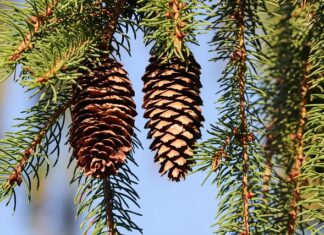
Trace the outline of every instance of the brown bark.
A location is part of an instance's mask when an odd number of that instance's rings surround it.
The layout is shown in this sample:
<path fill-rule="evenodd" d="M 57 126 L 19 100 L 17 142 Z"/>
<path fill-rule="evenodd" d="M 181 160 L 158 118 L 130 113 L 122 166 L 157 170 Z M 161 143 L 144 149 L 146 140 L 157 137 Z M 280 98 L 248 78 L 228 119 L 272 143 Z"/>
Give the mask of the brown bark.
<path fill-rule="evenodd" d="M 239 44 L 237 50 L 233 54 L 237 59 L 239 64 L 237 74 L 239 82 L 239 93 L 240 100 L 239 104 L 240 114 L 240 120 L 241 124 L 240 131 L 244 136 L 248 136 L 248 130 L 245 109 L 246 102 L 245 98 L 246 69 L 246 54 L 245 39 L 244 12 L 244 8 L 245 0 L 237 0 L 238 9 L 236 17 L 237 25 L 239 29 L 238 36 L 238 42 Z M 249 168 L 248 157 L 248 138 L 241 138 L 242 149 L 243 169 L 243 175 L 242 180 L 243 190 L 243 211 L 244 235 L 249 235 L 249 201 L 250 195 L 248 189 L 248 172 Z"/>
<path fill-rule="evenodd" d="M 303 80 L 301 81 L 300 92 L 300 98 L 301 98 L 299 106 L 299 120 L 296 133 L 295 135 L 296 141 L 294 157 L 294 164 L 288 176 L 288 181 L 290 181 L 293 186 L 292 198 L 291 203 L 291 210 L 289 214 L 288 235 L 293 235 L 295 231 L 296 227 L 296 223 L 298 215 L 298 207 L 297 205 L 300 199 L 300 189 L 301 183 L 299 177 L 301 173 L 301 169 L 305 159 L 304 148 L 304 141 L 303 137 L 305 130 L 306 117 L 307 111 L 306 107 L 307 103 L 307 98 L 306 96 L 309 88 L 308 81 L 308 75 L 310 70 L 310 66 L 307 62 L 305 65 L 305 71 Z M 306 60 L 308 62 L 308 55 Z"/>
<path fill-rule="evenodd" d="M 117 26 L 119 18 L 124 8 L 125 2 L 127 1 L 123 0 L 118 0 L 115 4 L 114 11 L 112 12 L 108 12 L 108 14 L 112 15 L 112 17 L 109 21 L 107 26 L 106 27 L 106 34 L 104 38 L 104 41 L 107 42 L 109 48 L 113 38 L 113 35 Z"/>

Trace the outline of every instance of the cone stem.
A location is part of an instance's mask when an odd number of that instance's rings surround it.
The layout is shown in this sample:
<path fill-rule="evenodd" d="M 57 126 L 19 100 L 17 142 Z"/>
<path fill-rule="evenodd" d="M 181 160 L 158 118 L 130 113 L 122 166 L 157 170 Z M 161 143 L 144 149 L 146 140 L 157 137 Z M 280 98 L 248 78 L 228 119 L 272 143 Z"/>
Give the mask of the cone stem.
<path fill-rule="evenodd" d="M 109 22 L 106 27 L 106 34 L 104 40 L 108 43 L 106 44 L 109 48 L 112 41 L 113 35 L 117 26 L 119 17 L 122 12 L 123 9 L 125 4 L 125 0 L 117 0 L 113 9 L 113 12 L 110 12 L 111 16 L 112 14 L 112 18 Z"/>
<path fill-rule="evenodd" d="M 116 235 L 115 225 L 113 213 L 113 205 L 112 201 L 113 197 L 113 193 L 111 188 L 111 184 L 109 178 L 104 178 L 103 180 L 104 194 L 104 198 L 106 206 L 107 225 L 108 227 L 108 235 Z"/>

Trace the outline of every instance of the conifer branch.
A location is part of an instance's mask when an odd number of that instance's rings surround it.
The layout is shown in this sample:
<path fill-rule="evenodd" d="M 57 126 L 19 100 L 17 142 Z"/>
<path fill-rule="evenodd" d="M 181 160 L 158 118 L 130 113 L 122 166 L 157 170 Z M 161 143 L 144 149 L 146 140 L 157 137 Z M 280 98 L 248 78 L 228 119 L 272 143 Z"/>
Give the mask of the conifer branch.
<path fill-rule="evenodd" d="M 48 131 L 58 119 L 67 108 L 72 104 L 69 100 L 67 103 L 59 107 L 55 113 L 53 115 L 48 121 L 47 123 L 39 132 L 34 138 L 34 140 L 26 150 L 24 151 L 21 159 L 12 172 L 8 177 L 8 181 L 4 184 L 3 188 L 8 191 L 13 187 L 16 185 L 14 184 L 20 185 L 22 181 L 22 174 L 26 166 L 29 161 L 31 156 L 35 151 L 37 147 L 42 141 L 43 139 L 46 135 Z"/>
<path fill-rule="evenodd" d="M 46 1 L 32 0 L 23 4 L 4 2 L 5 8 L 1 9 L 0 20 L 3 24 L 3 34 L 0 40 L 1 47 L 0 54 L 0 72 L 1 80 L 7 79 L 19 63 L 25 64 L 31 62 L 34 64 L 26 65 L 22 68 L 32 69 L 31 68 L 44 66 L 45 62 L 52 61 L 51 54 L 54 46 L 60 44 L 54 41 L 48 42 L 56 36 L 64 33 L 65 40 L 60 47 L 63 48 L 68 43 L 73 44 L 73 41 L 80 41 L 81 38 L 90 42 L 89 37 L 93 29 L 84 27 L 84 21 L 90 17 L 87 16 L 89 9 L 82 8 L 83 0 L 80 4 L 70 0 L 52 0 Z M 78 37 L 71 42 L 68 33 L 78 31 L 80 37 Z M 29 61 L 36 55 L 44 57 L 44 55 L 49 56 L 45 61 L 38 60 L 37 64 L 35 60 Z M 28 51 L 24 57 L 21 56 L 28 48 L 33 49 Z M 44 54 L 38 54 L 40 47 Z M 35 53 L 32 52 L 35 48 L 39 50 Z M 47 47 L 50 43 L 52 48 Z"/>
<path fill-rule="evenodd" d="M 61 69 L 62 69 L 62 65 L 64 62 L 65 61 L 57 60 L 54 65 L 53 68 L 52 68 L 43 75 L 37 78 L 36 81 L 41 84 L 43 84 L 47 82 L 48 82 L 48 81 L 53 75 L 54 77 L 56 73 Z"/>
<path fill-rule="evenodd" d="M 226 137 L 224 142 L 220 148 L 213 154 L 212 171 L 216 171 L 218 167 L 220 164 L 221 158 L 224 156 L 228 156 L 228 155 L 225 151 L 226 147 L 231 143 L 233 136 L 235 136 L 237 134 L 238 130 L 237 128 L 233 128 L 232 132 Z"/>
<path fill-rule="evenodd" d="M 264 29 L 263 23 L 259 17 L 259 12 L 268 14 L 263 1 L 257 1 L 253 3 L 243 0 L 215 2 L 210 18 L 214 20 L 210 27 L 216 31 L 211 44 L 217 54 L 214 60 L 226 60 L 227 64 L 220 78 L 222 96 L 219 100 L 221 107 L 219 108 L 222 115 L 209 132 L 214 136 L 202 144 L 198 155 L 203 156 L 198 164 L 203 166 L 199 170 L 213 169 L 218 166 L 213 183 L 220 187 L 218 195 L 221 199 L 217 213 L 217 234 L 261 234 L 270 232 L 274 233 L 278 231 L 276 226 L 270 225 L 268 218 L 272 210 L 271 206 L 267 204 L 268 210 L 264 213 L 264 207 L 261 202 L 263 172 L 265 167 L 263 157 L 260 153 L 261 144 L 259 138 L 263 123 L 256 110 L 259 106 L 258 101 L 254 101 L 256 96 L 262 95 L 255 81 L 260 77 L 254 66 L 263 58 L 259 55 L 261 47 L 261 42 L 265 37 L 265 32 L 257 32 L 259 28 Z M 220 155 L 226 156 L 226 161 L 219 162 Z"/>
<path fill-rule="evenodd" d="M 190 1 L 182 0 L 151 0 L 153 1 L 139 0 L 144 5 L 137 11 L 143 15 L 143 20 L 141 23 L 145 36 L 144 38 L 146 45 L 153 44 L 151 51 L 151 54 L 167 60 L 175 56 L 183 60 L 187 59 L 190 55 L 190 51 L 188 47 L 189 43 L 197 44 L 196 36 L 204 23 L 196 18 L 202 13 L 199 11 L 203 9 L 203 5 L 200 0 L 194 0 Z"/>
<path fill-rule="evenodd" d="M 245 135 L 247 134 L 248 130 L 245 109 L 245 94 L 246 90 L 245 86 L 246 62 L 246 53 L 245 40 L 244 33 L 245 35 L 244 16 L 244 4 L 245 4 L 244 0 L 237 0 L 238 10 L 235 20 L 237 21 L 237 25 L 239 29 L 238 38 L 239 43 L 237 51 L 233 51 L 233 59 L 239 63 L 238 72 L 237 71 L 239 86 L 239 92 L 240 118 L 241 124 L 240 131 Z M 244 231 L 243 235 L 249 235 L 249 208 L 248 175 L 249 166 L 248 159 L 248 145 L 247 138 L 243 138 L 241 143 L 242 145 L 243 171 L 242 183 L 243 189 L 242 188 L 243 194 L 242 193 L 243 201 L 243 209 Z"/>
<path fill-rule="evenodd" d="M 23 38 L 23 40 L 12 55 L 10 56 L 9 60 L 13 62 L 14 62 L 20 58 L 22 53 L 26 51 L 28 48 L 32 48 L 31 42 L 32 40 L 33 35 L 39 32 L 40 28 L 48 18 L 52 16 L 53 12 L 53 8 L 59 3 L 59 0 L 52 0 L 48 5 L 46 9 L 38 14 L 37 16 L 31 16 L 27 21 L 31 23 L 32 25 L 32 30 L 26 33 L 26 34 Z"/>
<path fill-rule="evenodd" d="M 111 18 L 106 27 L 105 32 L 106 30 L 106 36 L 105 34 L 104 40 L 107 44 L 109 49 L 111 43 L 113 39 L 113 35 L 115 32 L 116 28 L 118 24 L 118 20 L 120 16 L 124 9 L 125 3 L 126 0 L 117 0 L 113 8 L 112 9 L 114 10 L 109 12 Z"/>
<path fill-rule="evenodd" d="M 300 189 L 301 183 L 299 178 L 301 173 L 301 169 L 305 160 L 304 147 L 305 149 L 304 142 L 304 137 L 307 111 L 306 107 L 307 103 L 307 95 L 309 87 L 308 83 L 308 79 L 310 68 L 311 67 L 308 61 L 309 55 L 309 48 L 305 50 L 307 54 L 306 57 L 304 76 L 301 82 L 300 89 L 299 119 L 298 121 L 297 130 L 295 136 L 296 140 L 294 156 L 294 164 L 291 171 L 288 175 L 288 180 L 293 186 L 292 193 L 291 206 L 291 210 L 289 214 L 290 219 L 288 224 L 288 228 L 287 230 L 289 235 L 293 235 L 295 231 L 296 224 L 296 220 L 298 216 L 298 203 L 301 197 L 300 193 Z"/>
<path fill-rule="evenodd" d="M 274 166 L 271 171 L 272 176 L 269 182 L 267 202 L 277 208 L 279 213 L 272 216 L 271 220 L 281 227 L 280 233 L 295 234 L 303 234 L 308 231 L 316 235 L 323 227 L 323 210 L 319 209 L 319 203 L 324 200 L 321 194 L 322 186 L 318 185 L 323 177 L 315 170 L 324 152 L 321 146 L 321 138 L 322 128 L 316 129 L 320 124 L 322 120 L 314 120 L 324 113 L 318 104 L 324 103 L 320 99 L 314 100 L 318 91 L 322 86 L 320 59 L 314 59 L 314 55 L 320 51 L 321 37 L 322 33 L 317 27 L 318 19 L 314 20 L 314 11 L 318 11 L 318 3 L 304 5 L 291 1 L 283 3 L 279 11 L 282 16 L 275 26 L 274 44 L 271 45 L 271 49 L 267 52 L 272 61 L 268 67 L 270 77 L 265 85 L 267 90 L 266 112 L 270 123 L 266 136 L 267 140 L 265 147 L 266 156 L 272 156 Z"/>
<path fill-rule="evenodd" d="M 264 146 L 265 152 L 265 156 L 266 160 L 264 173 L 263 178 L 263 184 L 262 188 L 263 198 L 263 203 L 265 204 L 267 203 L 268 191 L 269 193 L 271 179 L 273 167 L 273 150 L 271 147 L 273 143 L 274 139 L 274 136 L 272 132 L 273 130 L 273 128 L 276 122 L 276 120 L 275 120 L 267 127 L 266 132 L 266 142 Z"/>
<path fill-rule="evenodd" d="M 54 93 L 59 93 L 62 86 L 56 86 L 62 81 L 66 87 L 70 84 L 74 84 L 80 74 L 80 70 L 78 70 L 80 64 L 88 54 L 93 53 L 92 41 L 88 38 L 86 29 L 83 28 L 83 26 L 75 25 L 76 29 L 66 30 L 59 31 L 50 35 L 39 41 L 39 43 L 34 47 L 33 52 L 27 55 L 22 62 L 22 75 L 19 79 L 20 84 L 26 86 L 31 89 L 37 88 L 41 94 L 44 87 L 52 87 Z"/>
<path fill-rule="evenodd" d="M 173 34 L 175 35 L 169 35 L 174 38 L 174 44 L 176 49 L 178 53 L 176 54 L 181 54 L 183 47 L 184 40 L 182 39 L 187 35 L 183 32 L 182 27 L 183 29 L 186 25 L 185 20 L 184 22 L 181 18 L 181 11 L 186 5 L 181 2 L 181 0 L 173 0 L 169 1 L 169 9 L 170 10 L 165 13 L 166 18 L 171 18 L 174 22 L 175 28 Z"/>
<path fill-rule="evenodd" d="M 53 99 L 53 95 L 49 89 L 45 91 L 46 95 L 34 106 L 26 111 L 26 117 L 18 119 L 20 122 L 17 126 L 19 130 L 12 132 L 7 132 L 4 138 L 0 140 L 0 201 L 8 199 L 8 203 L 13 200 L 14 209 L 16 205 L 15 186 L 20 185 L 23 181 L 26 186 L 29 198 L 31 190 L 32 184 L 31 178 L 35 178 L 37 187 L 39 187 L 39 179 L 38 170 L 45 162 L 47 165 L 47 174 L 50 162 L 47 155 L 57 152 L 59 155 L 59 147 L 64 121 L 60 122 L 61 117 L 64 117 L 64 111 L 69 105 L 68 101 L 70 90 L 67 86 L 64 90 L 63 88 L 54 103 Z"/>
<path fill-rule="evenodd" d="M 105 178 L 104 180 L 103 178 L 104 196 L 106 207 L 107 224 L 108 228 L 108 235 L 117 235 L 115 228 L 115 223 L 113 213 L 113 202 L 112 204 L 113 196 L 113 192 L 111 188 L 111 184 L 109 178 Z M 113 39 L 113 35 L 115 32 L 116 28 L 118 24 L 118 20 L 124 8 L 125 4 L 125 0 L 117 0 L 113 9 L 114 11 L 109 13 L 112 17 L 110 21 L 109 21 L 105 31 L 107 32 L 104 38 L 104 42 L 105 40 L 109 49 Z"/>

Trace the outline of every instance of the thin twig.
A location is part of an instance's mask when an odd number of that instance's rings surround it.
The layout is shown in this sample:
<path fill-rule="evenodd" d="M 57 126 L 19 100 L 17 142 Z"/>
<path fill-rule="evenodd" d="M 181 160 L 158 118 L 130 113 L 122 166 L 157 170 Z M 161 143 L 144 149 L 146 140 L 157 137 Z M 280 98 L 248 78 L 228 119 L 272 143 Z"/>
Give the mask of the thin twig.
<path fill-rule="evenodd" d="M 8 191 L 17 183 L 17 185 L 20 185 L 22 181 L 22 174 L 30 158 L 30 157 L 35 151 L 38 145 L 41 143 L 47 132 L 51 127 L 57 120 L 66 109 L 70 106 L 71 102 L 72 101 L 68 101 L 67 103 L 59 108 L 58 109 L 52 117 L 48 120 L 47 125 L 43 128 L 41 130 L 35 137 L 33 142 L 30 145 L 24 152 L 21 159 L 13 171 L 8 177 L 7 181 L 5 184 L 4 188 Z"/>
<path fill-rule="evenodd" d="M 273 131 L 274 126 L 275 126 L 277 121 L 275 119 L 274 121 L 270 123 L 270 125 L 266 128 L 267 130 L 266 138 L 266 142 L 264 146 L 265 152 L 266 163 L 265 164 L 265 169 L 263 177 L 263 183 L 262 192 L 263 196 L 262 198 L 264 206 L 267 202 L 267 195 L 269 191 L 270 185 L 271 176 L 272 172 L 272 163 L 273 147 L 272 145 L 274 140 Z"/>
<path fill-rule="evenodd" d="M 212 171 L 216 171 L 220 165 L 221 159 L 224 155 L 225 158 L 227 155 L 227 153 L 225 151 L 226 147 L 231 143 L 231 139 L 237 134 L 238 130 L 237 128 L 233 128 L 232 132 L 226 137 L 224 142 L 222 146 L 214 153 L 213 158 L 212 167 Z"/>
<path fill-rule="evenodd" d="M 177 50 L 181 53 L 183 46 L 184 37 L 187 35 L 183 32 L 183 28 L 187 25 L 186 24 L 182 19 L 181 21 L 181 12 L 182 10 L 185 6 L 186 5 L 180 1 L 182 0 L 170 0 L 168 4 L 169 4 L 169 6 L 168 10 L 165 14 L 165 17 L 172 20 L 174 25 L 174 29 L 171 33 L 171 35 L 174 39 L 174 44 Z"/>
<path fill-rule="evenodd" d="M 246 66 L 246 56 L 245 37 L 244 14 L 244 0 L 237 0 L 238 9 L 235 18 L 237 22 L 238 32 L 238 38 L 239 44 L 237 50 L 233 54 L 233 58 L 237 60 L 239 64 L 237 73 L 239 82 L 240 118 L 241 125 L 240 130 L 243 135 L 246 136 L 248 131 L 247 124 L 245 109 L 245 87 L 246 79 L 245 74 L 247 69 Z M 248 190 L 248 172 L 249 168 L 248 161 L 248 138 L 243 137 L 241 140 L 242 147 L 243 169 L 243 175 L 242 179 L 243 191 L 243 211 L 244 233 L 241 235 L 249 235 L 249 202 L 250 194 Z"/>
<path fill-rule="evenodd" d="M 19 45 L 15 51 L 9 58 L 9 60 L 14 62 L 20 58 L 23 52 L 25 52 L 28 48 L 32 48 L 31 42 L 32 38 L 32 36 L 38 32 L 42 24 L 52 15 L 53 15 L 53 8 L 58 4 L 59 0 L 52 0 L 52 1 L 43 12 L 39 13 L 39 15 L 30 17 L 28 20 L 33 25 L 33 29 L 29 32 L 26 33 L 23 40 Z"/>
<path fill-rule="evenodd" d="M 300 98 L 301 98 L 299 106 L 299 119 L 297 129 L 295 136 L 296 141 L 294 157 L 294 164 L 288 176 L 288 181 L 290 181 L 293 186 L 293 189 L 291 203 L 291 210 L 289 214 L 288 235 L 294 235 L 296 227 L 296 222 L 298 215 L 298 207 L 297 205 L 300 199 L 300 181 L 299 177 L 301 173 L 301 168 L 303 164 L 305 159 L 304 148 L 304 140 L 303 136 L 305 131 L 305 127 L 307 110 L 306 108 L 307 102 L 307 98 L 306 96 L 308 92 L 309 87 L 308 80 L 308 76 L 310 72 L 310 67 L 312 66 L 308 63 L 309 53 L 308 53 L 305 65 L 305 71 L 304 76 L 301 82 L 300 91 Z"/>
<path fill-rule="evenodd" d="M 115 224 L 113 213 L 113 203 L 112 205 L 113 193 L 111 188 L 111 184 L 109 178 L 104 178 L 103 181 L 104 194 L 104 198 L 106 206 L 107 225 L 108 227 L 108 235 L 116 235 Z"/>
<path fill-rule="evenodd" d="M 58 60 L 53 67 L 44 74 L 36 79 L 37 82 L 42 84 L 47 82 L 53 75 L 54 77 L 56 73 L 61 69 L 63 64 L 61 60 Z"/>

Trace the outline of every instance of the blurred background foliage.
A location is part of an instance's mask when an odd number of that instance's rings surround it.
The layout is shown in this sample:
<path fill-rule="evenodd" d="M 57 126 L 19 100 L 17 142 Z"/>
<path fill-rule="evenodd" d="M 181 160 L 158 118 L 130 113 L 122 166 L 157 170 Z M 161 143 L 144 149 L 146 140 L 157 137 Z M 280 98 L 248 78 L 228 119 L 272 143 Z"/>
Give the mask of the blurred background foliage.
<path fill-rule="evenodd" d="M 140 184 L 136 188 L 140 196 L 141 212 L 143 216 L 137 219 L 138 224 L 143 227 L 145 234 L 163 235 L 196 234 L 211 234 L 213 230 L 210 226 L 214 220 L 216 206 L 215 197 L 216 187 L 201 187 L 205 174 L 199 173 L 189 176 L 186 181 L 176 184 L 172 184 L 158 174 L 158 166 L 153 163 L 154 152 L 148 151 L 150 142 L 146 140 L 147 132 L 144 128 L 146 121 L 143 117 L 143 111 L 140 106 L 143 98 L 141 77 L 145 70 L 149 56 L 149 48 L 145 47 L 143 41 L 143 34 L 139 33 L 137 39 L 131 38 L 132 58 L 122 49 L 122 61 L 132 81 L 136 95 L 137 111 L 136 125 L 140 130 L 138 137 L 142 141 L 144 150 L 136 150 L 135 156 L 141 168 L 134 169 L 140 180 Z M 62 139 L 61 154 L 58 165 L 50 171 L 48 177 L 42 181 L 38 192 L 33 187 L 32 198 L 28 206 L 27 192 L 22 187 L 17 190 L 18 201 L 17 210 L 13 213 L 11 206 L 6 207 L 4 202 L 0 206 L 0 225 L 4 235 L 53 235 L 57 234 L 68 235 L 80 234 L 80 227 L 82 217 L 75 221 L 76 206 L 72 203 L 77 188 L 69 186 L 72 172 L 67 171 L 67 166 L 70 155 L 68 147 L 62 144 L 68 139 Z M 207 43 L 211 40 L 212 35 L 198 35 L 198 41 L 201 47 L 194 46 L 190 47 L 202 67 L 202 99 L 204 100 L 203 113 L 206 118 L 202 132 L 205 140 L 209 137 L 207 130 L 217 117 L 214 101 L 220 96 L 214 93 L 218 86 L 216 80 L 224 66 L 223 62 L 214 63 L 207 61 L 211 58 L 205 54 L 208 49 Z M 21 111 L 35 104 L 18 84 L 14 83 L 11 78 L 0 85 L 0 136 L 3 137 L 3 132 L 12 130 L 11 126 L 15 123 L 14 118 L 21 117 Z"/>

